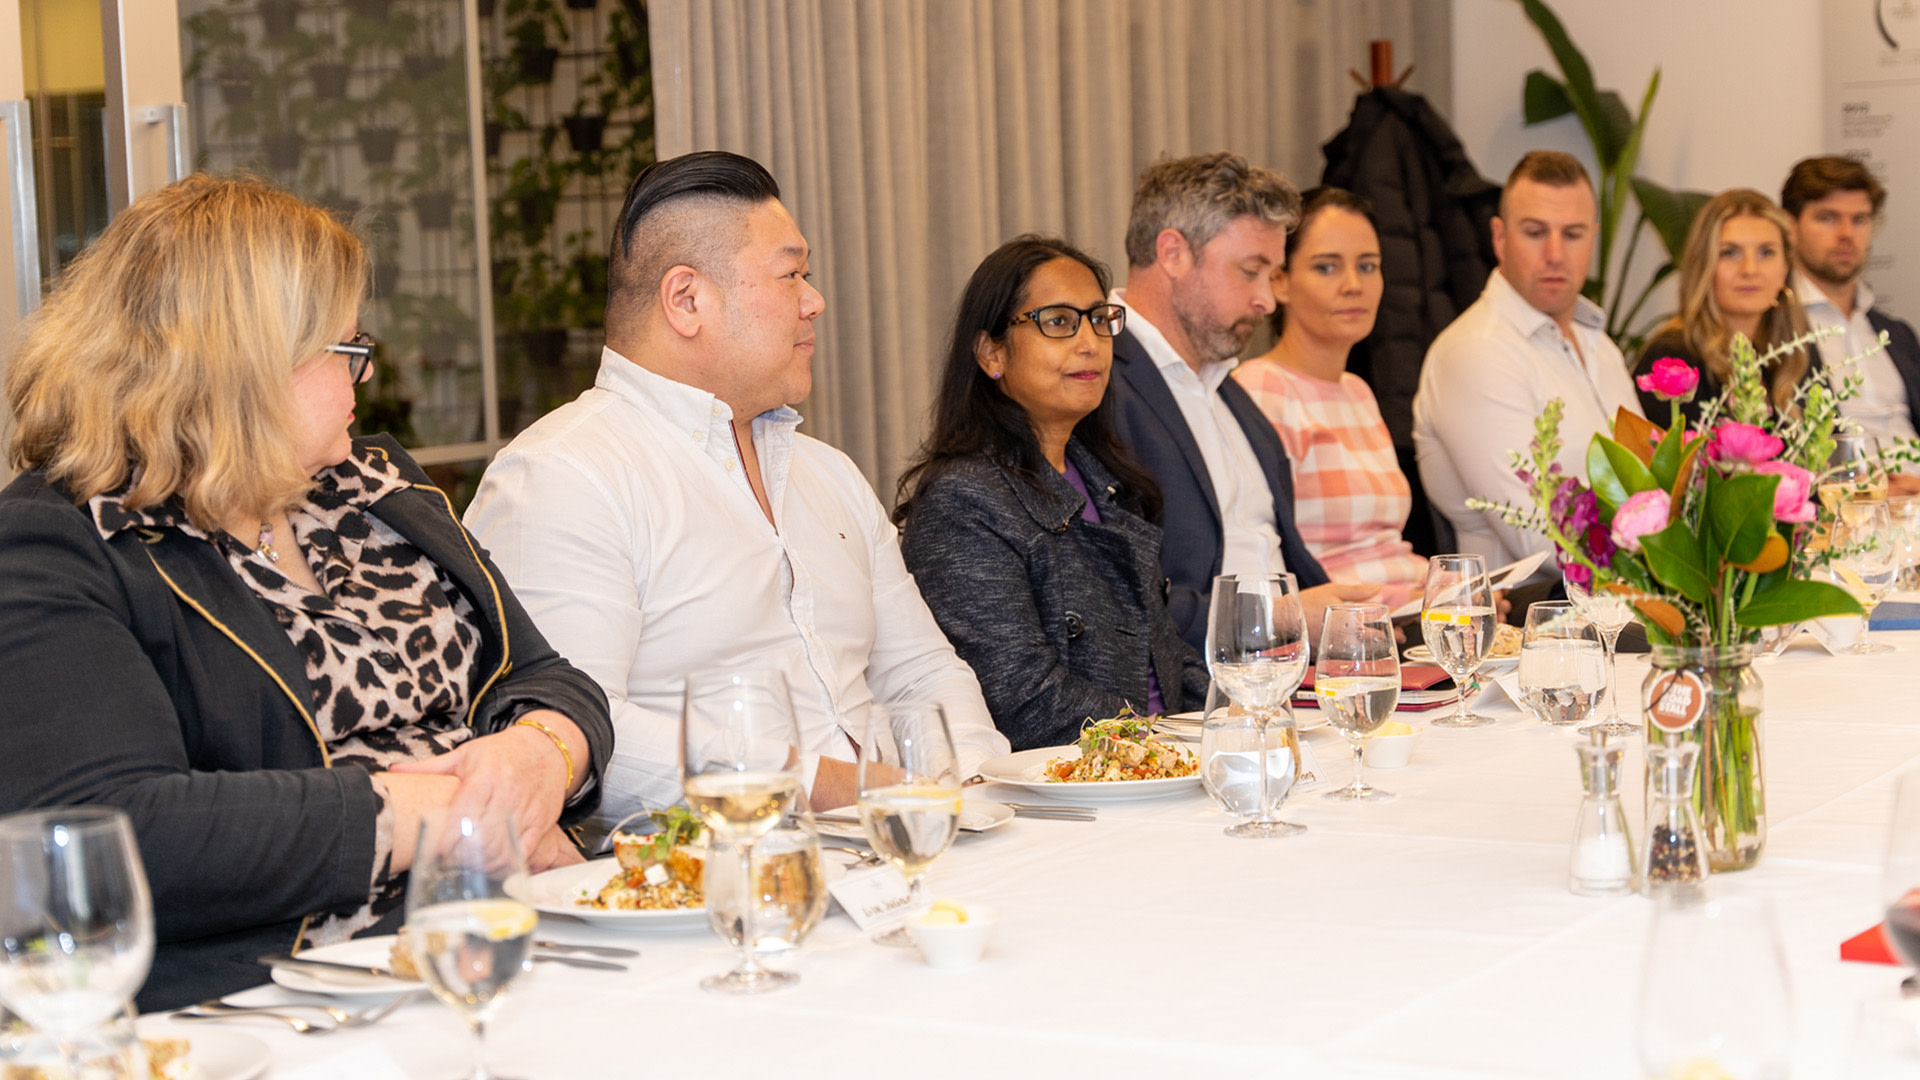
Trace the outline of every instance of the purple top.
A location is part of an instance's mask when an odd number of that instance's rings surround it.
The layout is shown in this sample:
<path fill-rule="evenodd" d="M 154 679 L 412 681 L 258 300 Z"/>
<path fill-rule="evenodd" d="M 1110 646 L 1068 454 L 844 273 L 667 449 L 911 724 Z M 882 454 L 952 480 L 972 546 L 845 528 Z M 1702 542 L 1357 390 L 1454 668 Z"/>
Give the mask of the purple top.
<path fill-rule="evenodd" d="M 1085 501 L 1081 514 L 1083 519 L 1098 524 L 1101 518 L 1093 499 L 1089 493 L 1083 477 L 1075 465 L 1068 458 L 1063 474 L 1068 483 L 1080 494 Z M 1150 715 L 1162 715 L 1165 711 L 1165 705 L 1157 675 L 1150 660 L 1148 698 L 1146 713 Z"/>

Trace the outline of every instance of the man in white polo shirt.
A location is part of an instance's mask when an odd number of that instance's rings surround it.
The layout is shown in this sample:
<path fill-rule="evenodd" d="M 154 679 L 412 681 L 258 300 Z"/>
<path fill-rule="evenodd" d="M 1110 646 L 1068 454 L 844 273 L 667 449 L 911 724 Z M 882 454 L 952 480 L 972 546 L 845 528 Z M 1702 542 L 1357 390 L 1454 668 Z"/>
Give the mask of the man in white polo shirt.
<path fill-rule="evenodd" d="M 1535 421 L 1552 398 L 1565 402 L 1560 463 L 1567 473 L 1584 477 L 1587 448 L 1594 433 L 1611 433 L 1617 409 L 1641 412 L 1625 360 L 1604 331 L 1604 312 L 1580 294 L 1591 263 L 1597 229 L 1597 205 L 1591 181 L 1577 160 L 1563 152 L 1537 151 L 1525 155 L 1510 175 L 1491 232 L 1499 263 L 1479 299 L 1435 339 L 1427 354 L 1413 408 L 1416 452 L 1423 485 L 1432 501 L 1454 526 L 1457 551 L 1484 555 L 1490 569 L 1552 547 L 1544 536 L 1515 528 L 1464 506 L 1470 496 L 1527 506 L 1529 494 L 1508 463 L 1508 451 L 1524 451 L 1534 436 Z"/>

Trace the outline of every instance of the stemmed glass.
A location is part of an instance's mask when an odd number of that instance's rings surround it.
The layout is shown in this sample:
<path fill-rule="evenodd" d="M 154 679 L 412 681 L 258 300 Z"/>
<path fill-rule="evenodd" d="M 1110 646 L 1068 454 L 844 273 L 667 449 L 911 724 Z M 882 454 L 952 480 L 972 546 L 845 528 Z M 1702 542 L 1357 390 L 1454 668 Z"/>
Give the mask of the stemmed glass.
<path fill-rule="evenodd" d="M 1424 589 L 1421 622 L 1423 637 L 1436 662 L 1450 675 L 1461 693 L 1455 712 L 1432 721 L 1434 726 L 1464 728 L 1491 724 L 1492 719 L 1472 713 L 1470 677 L 1480 666 L 1492 644 L 1497 619 L 1483 557 L 1471 554 L 1444 554 L 1430 558 Z"/>
<path fill-rule="evenodd" d="M 1832 524 L 1829 572 L 1833 581 L 1854 596 L 1865 611 L 1860 633 L 1851 649 L 1856 654 L 1868 655 L 1893 651 L 1892 646 L 1870 641 L 1867 621 L 1893 585 L 1898 573 L 1898 559 L 1895 552 L 1889 512 L 1885 502 L 1855 502 L 1843 505 L 1846 515 Z"/>
<path fill-rule="evenodd" d="M 408 881 L 404 935 L 406 946 L 428 988 L 466 1021 L 474 1035 L 475 1062 L 471 1080 L 495 1080 L 486 1058 L 486 1028 L 512 982 L 531 967 L 532 939 L 539 915 L 528 905 L 507 895 L 511 885 L 517 892 L 527 873 L 512 817 L 504 811 L 459 812 L 445 809 L 423 815 Z"/>
<path fill-rule="evenodd" d="M 949 848 L 957 832 L 961 787 L 956 755 L 942 707 L 930 702 L 877 703 L 870 708 L 857 771 L 858 809 L 864 833 L 875 852 L 894 865 L 908 881 L 911 897 L 908 912 L 919 911 L 922 905 L 921 881 L 927 867 Z M 875 943 L 900 947 L 912 945 L 904 923 L 874 936 Z"/>
<path fill-rule="evenodd" d="M 1525 619 L 1518 675 L 1523 707 L 1542 723 L 1555 726 L 1579 725 L 1591 715 L 1606 684 L 1599 630 L 1580 615 L 1573 601 L 1543 601 L 1530 604 Z M 1597 723 L 1579 728 L 1583 732 L 1604 726 Z"/>
<path fill-rule="evenodd" d="M 1753 897 L 1709 900 L 1696 893 L 1679 893 L 1657 901 L 1645 952 L 1639 1018 L 1639 1044 L 1642 1062 L 1649 1076 L 1721 1076 L 1750 1080 L 1786 1080 L 1792 1038 L 1791 996 L 1777 927 L 1769 901 Z"/>
<path fill-rule="evenodd" d="M 1920 496 L 1890 496 L 1886 501 L 1892 524 L 1897 565 L 1895 589 L 1910 590 L 1920 586 L 1920 576 L 1916 576 L 1916 568 L 1920 568 Z"/>
<path fill-rule="evenodd" d="M 0 975 L 0 1000 L 45 1036 L 56 1042 L 70 1077 L 80 1077 L 87 1039 L 122 1012 L 149 972 L 156 940 L 150 892 L 130 823 L 123 811 L 107 808 L 62 808 L 21 813 L 0 820 Z"/>
<path fill-rule="evenodd" d="M 1316 662 L 1314 691 L 1323 715 L 1348 740 L 1354 756 L 1354 776 L 1348 785 L 1325 793 L 1324 798 L 1351 801 L 1385 800 L 1394 797 L 1363 780 L 1363 752 L 1369 737 L 1394 713 L 1400 690 L 1399 663 L 1388 608 L 1375 604 L 1340 604 L 1325 609 Z"/>
<path fill-rule="evenodd" d="M 1297 731 L 1290 714 L 1291 697 L 1303 679 L 1311 656 L 1297 582 L 1290 573 L 1220 576 L 1213 581 L 1205 653 L 1211 678 L 1224 693 L 1250 715 L 1258 736 L 1259 811 L 1253 819 L 1225 830 L 1237 838 L 1269 838 L 1297 834 L 1305 827 L 1277 820 L 1277 802 L 1270 798 L 1267 741 L 1277 713 L 1287 709 L 1281 732 L 1294 762 L 1287 775 L 1298 773 Z"/>
<path fill-rule="evenodd" d="M 1616 651 L 1617 640 L 1624 629 L 1636 619 L 1635 608 L 1624 599 L 1609 592 L 1594 593 L 1569 580 L 1566 585 L 1567 596 L 1581 614 L 1600 634 L 1606 658 L 1606 696 L 1608 704 L 1608 715 L 1604 721 L 1583 726 L 1579 730 L 1584 733 L 1597 729 L 1611 736 L 1636 735 L 1641 729 L 1639 724 L 1623 720 L 1619 714 Z"/>
<path fill-rule="evenodd" d="M 690 810 L 731 847 L 737 858 L 739 888 L 746 892 L 738 901 L 740 932 L 724 934 L 738 949 L 739 961 L 732 971 L 702 980 L 703 989 L 720 993 L 749 994 L 776 990 L 799 982 L 795 973 L 770 970 L 760 965 L 755 955 L 757 903 L 752 902 L 754 842 L 780 825 L 802 790 L 801 751 L 790 695 L 784 676 L 773 670 L 695 672 L 687 678 L 682 721 L 682 786 Z"/>
<path fill-rule="evenodd" d="M 1851 502 L 1880 502 L 1886 499 L 1888 492 L 1888 476 L 1878 462 L 1880 447 L 1876 438 L 1862 434 L 1836 434 L 1828 471 L 1821 478 L 1816 491 L 1820 499 L 1834 519 L 1844 519 L 1844 505 Z"/>

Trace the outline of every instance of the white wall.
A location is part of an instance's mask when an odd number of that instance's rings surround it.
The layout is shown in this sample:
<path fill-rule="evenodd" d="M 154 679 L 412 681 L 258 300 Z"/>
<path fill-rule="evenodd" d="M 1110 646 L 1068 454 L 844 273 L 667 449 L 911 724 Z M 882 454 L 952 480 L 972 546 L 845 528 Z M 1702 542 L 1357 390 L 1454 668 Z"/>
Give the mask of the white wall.
<path fill-rule="evenodd" d="M 1710 191 L 1737 186 L 1755 187 L 1775 198 L 1788 169 L 1799 158 L 1822 151 L 1821 0 L 1548 0 L 1575 44 L 1587 55 L 1599 87 L 1615 89 L 1635 111 L 1656 66 L 1662 76 L 1644 141 L 1639 172 L 1659 184 Z M 1454 0 L 1452 120 L 1470 156 L 1485 175 L 1499 183 L 1524 152 L 1542 147 L 1574 153 L 1593 169 L 1593 157 L 1578 122 L 1571 116 L 1532 128 L 1522 124 L 1521 93 L 1526 72 L 1537 67 L 1558 77 L 1553 58 L 1516 0 Z M 1641 249 L 1658 246 L 1649 232 Z"/>

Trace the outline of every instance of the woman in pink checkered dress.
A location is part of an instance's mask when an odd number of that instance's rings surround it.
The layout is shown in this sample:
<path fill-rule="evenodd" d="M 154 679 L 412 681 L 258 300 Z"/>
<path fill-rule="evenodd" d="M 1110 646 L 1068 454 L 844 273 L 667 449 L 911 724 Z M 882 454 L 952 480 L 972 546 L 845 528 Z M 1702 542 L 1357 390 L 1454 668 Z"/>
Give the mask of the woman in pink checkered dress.
<path fill-rule="evenodd" d="M 1384 603 L 1397 606 L 1420 592 L 1426 563 L 1401 536 L 1411 507 L 1410 490 L 1373 394 L 1365 382 L 1345 370 L 1349 350 L 1372 331 L 1383 293 L 1380 245 L 1368 204 L 1359 195 L 1326 186 L 1306 193 L 1300 226 L 1288 238 L 1285 265 L 1273 274 L 1278 305 L 1272 318 L 1279 340 L 1269 353 L 1240 365 L 1233 374 L 1273 424 L 1291 460 L 1295 492 L 1294 518 L 1307 545 L 1333 579 L 1381 583 Z"/>

